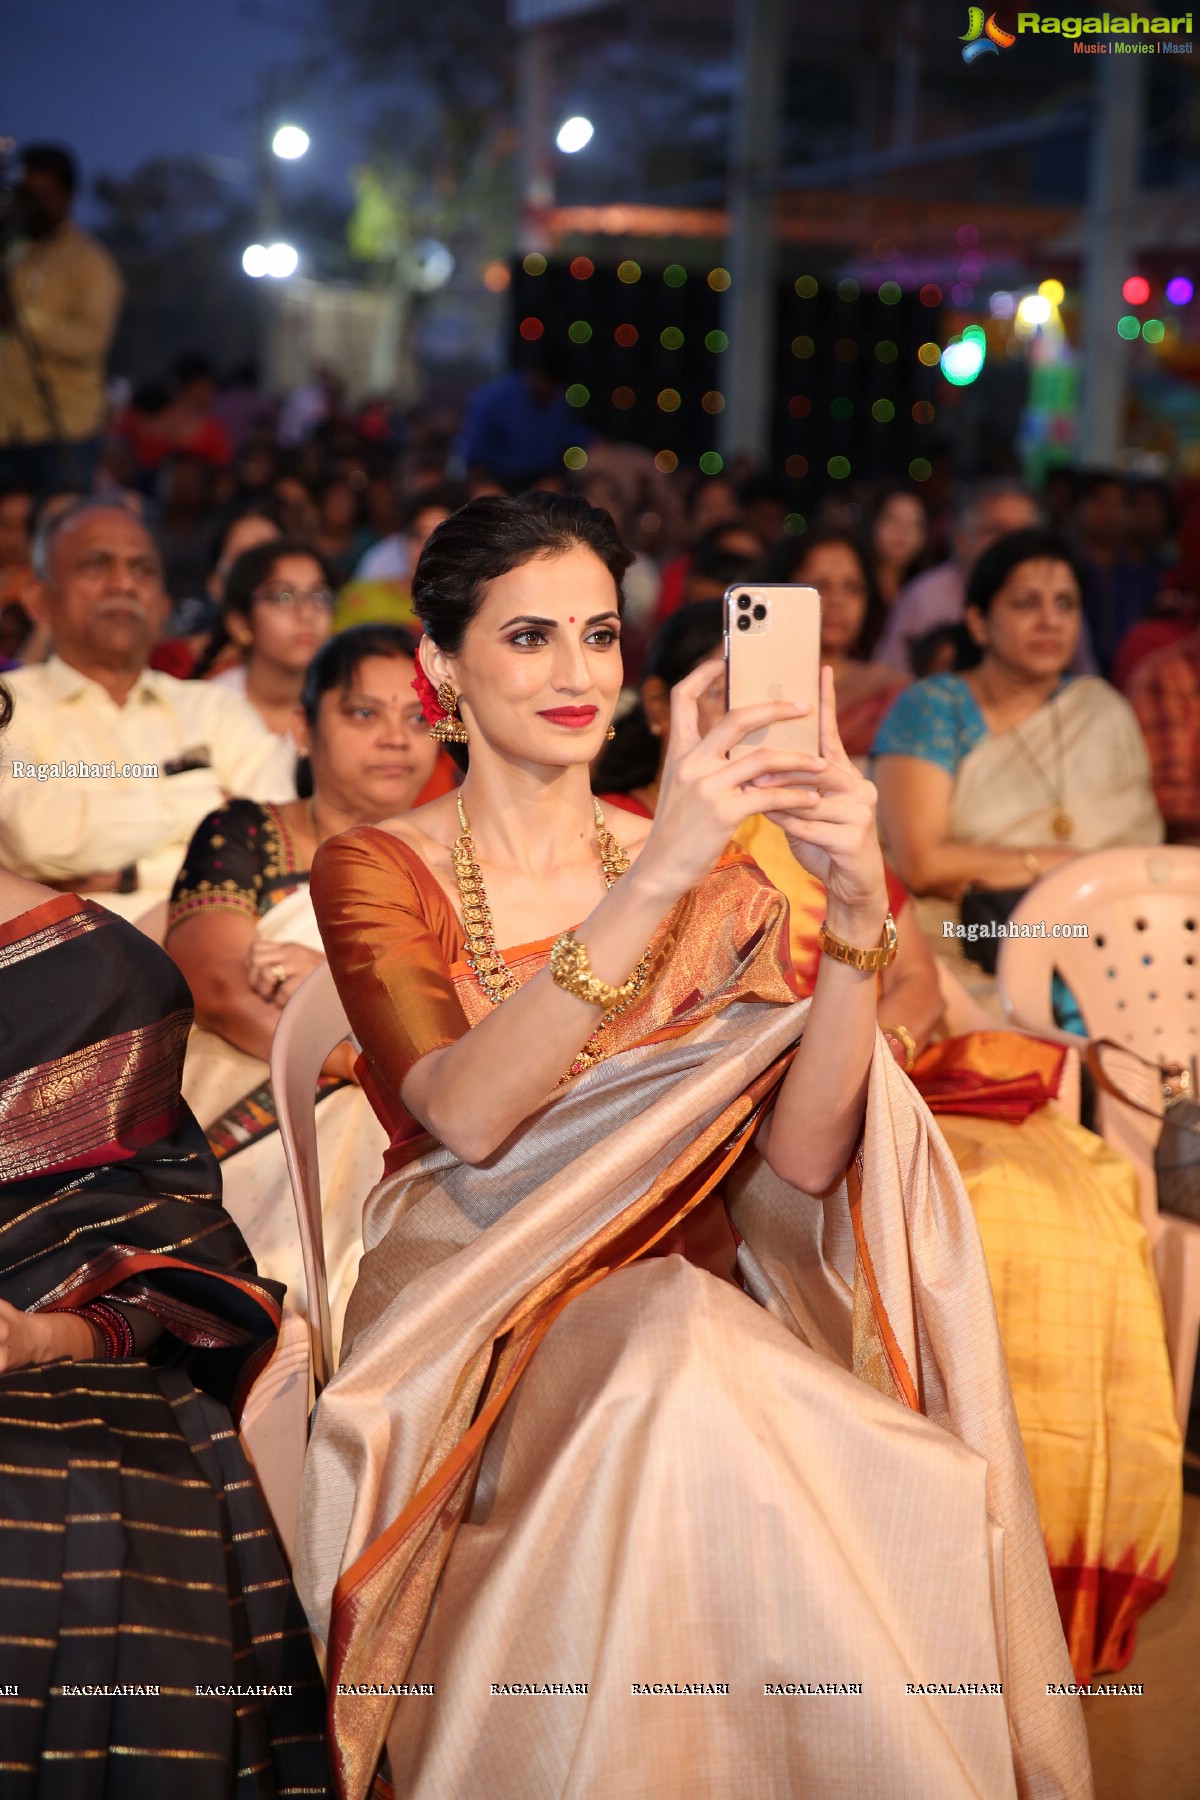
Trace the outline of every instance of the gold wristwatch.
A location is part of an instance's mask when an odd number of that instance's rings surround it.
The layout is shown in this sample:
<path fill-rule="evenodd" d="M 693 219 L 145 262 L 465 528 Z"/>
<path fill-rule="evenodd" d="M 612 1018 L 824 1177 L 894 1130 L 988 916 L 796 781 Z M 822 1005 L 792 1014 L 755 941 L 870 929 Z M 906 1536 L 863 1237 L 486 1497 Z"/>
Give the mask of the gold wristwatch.
<path fill-rule="evenodd" d="M 898 939 L 894 920 L 890 911 L 886 914 L 879 945 L 867 950 L 849 944 L 829 932 L 824 920 L 820 926 L 818 941 L 820 952 L 861 972 L 878 972 L 887 968 L 896 958 Z"/>

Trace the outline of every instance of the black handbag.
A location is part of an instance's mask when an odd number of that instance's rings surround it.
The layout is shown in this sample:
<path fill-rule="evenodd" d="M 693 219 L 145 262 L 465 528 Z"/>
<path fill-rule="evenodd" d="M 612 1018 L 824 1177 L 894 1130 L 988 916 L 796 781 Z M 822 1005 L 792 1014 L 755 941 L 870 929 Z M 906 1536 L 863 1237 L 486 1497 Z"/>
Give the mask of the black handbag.
<path fill-rule="evenodd" d="M 1084 1053 L 1087 1068 L 1100 1089 L 1140 1112 L 1162 1121 L 1154 1156 L 1159 1210 L 1200 1223 L 1200 1102 L 1197 1098 L 1197 1071 L 1194 1057 L 1190 1068 L 1180 1064 L 1157 1064 L 1110 1039 L 1096 1039 L 1088 1044 Z M 1154 1070 L 1159 1079 L 1165 1107 L 1161 1114 L 1121 1090 L 1102 1067 L 1099 1052 L 1104 1049 L 1115 1050 Z"/>
<path fill-rule="evenodd" d="M 960 908 L 960 918 L 963 925 L 983 928 L 973 942 L 968 936 L 962 940 L 963 955 L 989 975 L 995 975 L 1001 938 L 991 929 L 1006 922 L 1027 891 L 1026 887 L 1005 889 L 970 888 L 963 893 Z"/>

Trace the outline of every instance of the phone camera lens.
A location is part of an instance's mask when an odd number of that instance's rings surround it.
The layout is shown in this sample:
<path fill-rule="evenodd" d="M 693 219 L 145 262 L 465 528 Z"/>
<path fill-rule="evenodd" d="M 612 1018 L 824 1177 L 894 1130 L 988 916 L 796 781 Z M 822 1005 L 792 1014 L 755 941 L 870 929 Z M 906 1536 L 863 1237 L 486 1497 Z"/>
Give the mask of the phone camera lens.
<path fill-rule="evenodd" d="M 759 621 L 764 620 L 767 615 L 767 610 L 764 604 L 759 603 L 753 607 L 753 615 L 754 620 Z"/>
<path fill-rule="evenodd" d="M 739 610 L 749 610 L 751 603 L 750 597 L 744 593 L 738 595 L 737 604 Z"/>
<path fill-rule="evenodd" d="M 742 631 L 748 631 L 751 627 L 751 619 L 744 614 L 738 617 L 737 623 L 738 629 Z"/>

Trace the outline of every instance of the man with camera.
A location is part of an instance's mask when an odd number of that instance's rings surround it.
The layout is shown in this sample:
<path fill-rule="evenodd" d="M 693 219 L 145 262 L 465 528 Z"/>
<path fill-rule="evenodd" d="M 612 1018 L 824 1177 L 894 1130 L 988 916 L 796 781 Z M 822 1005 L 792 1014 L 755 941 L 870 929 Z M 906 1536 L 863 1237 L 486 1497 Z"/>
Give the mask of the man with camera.
<path fill-rule="evenodd" d="M 0 215 L 0 484 L 22 484 L 34 491 L 56 484 L 90 490 L 101 447 L 105 410 L 105 358 L 116 327 L 124 287 L 113 257 L 75 224 L 70 215 L 77 183 L 74 159 L 59 145 L 27 145 L 21 159 L 21 175 Z"/>

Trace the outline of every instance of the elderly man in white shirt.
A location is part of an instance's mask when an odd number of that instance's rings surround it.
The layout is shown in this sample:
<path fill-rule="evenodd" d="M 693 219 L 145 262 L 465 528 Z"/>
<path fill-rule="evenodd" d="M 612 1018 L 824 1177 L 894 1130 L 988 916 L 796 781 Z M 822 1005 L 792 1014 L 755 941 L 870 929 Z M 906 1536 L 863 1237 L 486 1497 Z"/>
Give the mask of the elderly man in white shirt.
<path fill-rule="evenodd" d="M 119 501 L 82 501 L 56 518 L 34 550 L 39 583 L 30 604 L 51 632 L 55 652 L 45 664 L 18 669 L 4 678 L 15 700 L 14 718 L 4 746 L 6 767 L 0 782 L 0 864 L 18 874 L 86 894 L 154 933 L 191 836 L 201 819 L 232 795 L 276 802 L 294 797 L 294 758 L 243 698 L 210 683 L 184 681 L 146 667 L 148 654 L 169 609 L 158 551 L 145 525 Z"/>

